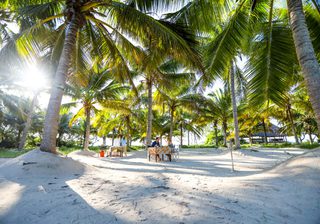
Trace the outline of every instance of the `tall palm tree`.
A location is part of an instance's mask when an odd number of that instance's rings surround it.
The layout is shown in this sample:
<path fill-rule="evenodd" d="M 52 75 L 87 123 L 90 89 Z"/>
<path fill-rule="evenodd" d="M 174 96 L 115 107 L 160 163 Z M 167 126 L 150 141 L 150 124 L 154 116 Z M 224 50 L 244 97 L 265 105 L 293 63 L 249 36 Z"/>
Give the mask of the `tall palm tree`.
<path fill-rule="evenodd" d="M 318 61 L 312 44 L 305 17 L 301 0 L 287 0 L 288 9 L 290 18 L 290 23 L 297 55 L 304 77 L 312 105 L 315 112 L 318 126 L 318 131 L 320 135 L 320 100 L 319 102 L 320 94 L 320 66 Z M 318 10 L 318 5 L 315 3 L 316 6 Z"/>
<path fill-rule="evenodd" d="M 102 1 L 91 1 L 87 0 L 77 1 L 68 0 L 64 1 L 35 1 L 12 1 L 11 3 L 20 14 L 22 19 L 26 18 L 29 20 L 22 20 L 30 22 L 34 26 L 26 31 L 32 31 L 37 30 L 41 26 L 42 32 L 47 31 L 52 35 L 43 35 L 46 43 L 50 39 L 52 44 L 57 46 L 53 48 L 52 55 L 58 56 L 58 64 L 49 102 L 45 122 L 43 140 L 40 149 L 44 151 L 55 152 L 55 146 L 59 115 L 60 107 L 65 85 L 69 72 L 70 65 L 72 61 L 77 62 L 77 52 L 84 50 L 93 53 L 98 56 L 111 68 L 117 68 L 117 76 L 119 80 L 124 80 L 128 79 L 133 85 L 129 72 L 126 59 L 134 65 L 141 64 L 139 53 L 139 48 L 133 45 L 128 36 L 138 42 L 143 47 L 147 47 L 152 51 L 157 50 L 157 54 L 153 54 L 154 58 L 164 55 L 172 56 L 194 65 L 199 64 L 199 60 L 196 55 L 195 51 L 190 47 L 184 39 L 185 35 L 182 29 L 176 29 L 174 24 L 164 21 L 158 20 L 136 9 L 132 3 L 108 0 Z M 24 32 L 27 34 L 20 40 L 30 44 L 23 44 L 24 47 L 28 46 L 28 51 L 33 46 L 40 46 L 35 37 L 35 31 L 31 37 L 29 32 Z"/>
<path fill-rule="evenodd" d="M 98 111 L 97 105 L 105 103 L 109 100 L 114 100 L 119 98 L 120 93 L 127 89 L 127 88 L 114 81 L 110 79 L 110 74 L 108 70 L 97 71 L 93 68 L 85 73 L 79 73 L 71 79 L 72 86 L 68 86 L 66 91 L 67 95 L 71 96 L 75 100 L 80 100 L 82 105 L 78 111 L 73 117 L 70 121 L 71 124 L 81 116 L 84 115 L 86 127 L 85 128 L 85 138 L 83 148 L 84 150 L 88 150 L 90 133 L 91 117 L 93 115 L 94 111 Z M 78 102 L 72 102 L 65 105 L 66 106 L 76 106 Z"/>

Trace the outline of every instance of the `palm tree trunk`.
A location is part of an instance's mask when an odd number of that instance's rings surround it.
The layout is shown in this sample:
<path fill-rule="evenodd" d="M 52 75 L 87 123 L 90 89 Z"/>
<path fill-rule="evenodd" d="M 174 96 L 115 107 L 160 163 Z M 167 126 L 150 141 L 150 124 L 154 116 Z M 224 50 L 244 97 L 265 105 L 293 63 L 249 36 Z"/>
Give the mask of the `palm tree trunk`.
<path fill-rule="evenodd" d="M 291 128 L 294 135 L 296 144 L 299 144 L 299 140 L 296 132 L 295 125 L 293 119 L 291 108 L 291 104 L 289 103 L 287 106 L 288 113 L 290 122 L 291 124 Z"/>
<path fill-rule="evenodd" d="M 316 116 L 317 123 L 318 129 L 318 133 L 320 134 L 320 73 L 320 66 L 317 60 L 310 37 L 308 29 L 306 24 L 305 17 L 301 0 L 287 0 L 287 2 L 290 19 L 291 28 L 293 35 L 294 42 L 298 59 L 303 73 L 311 103 Z"/>
<path fill-rule="evenodd" d="M 223 127 L 224 141 L 223 145 L 226 147 L 227 145 L 227 124 L 224 120 L 223 122 L 223 126 L 222 124 Z"/>
<path fill-rule="evenodd" d="M 252 144 L 252 137 L 250 133 L 249 135 L 249 142 L 251 146 Z"/>
<path fill-rule="evenodd" d="M 146 143 L 147 145 L 151 145 L 152 125 L 152 121 L 153 117 L 152 112 L 152 82 L 151 78 L 149 79 L 147 79 L 147 83 L 148 101 L 148 111 L 147 126 L 147 130 Z"/>
<path fill-rule="evenodd" d="M 56 138 L 58 131 L 59 114 L 62 98 L 67 77 L 68 71 L 73 53 L 76 43 L 76 37 L 79 26 L 79 19 L 77 15 L 73 13 L 70 23 L 69 23 L 65 33 L 65 39 L 63 48 L 56 73 L 51 91 L 51 93 L 44 124 L 43 138 L 41 143 L 40 150 L 53 153 L 56 153 Z"/>
<path fill-rule="evenodd" d="M 264 120 L 263 118 L 262 122 L 264 134 L 264 143 L 268 144 L 267 135 L 266 125 L 264 121 Z"/>
<path fill-rule="evenodd" d="M 174 125 L 174 109 L 172 106 L 170 109 L 170 125 L 169 138 L 168 140 L 171 144 L 172 142 L 173 129 Z"/>
<path fill-rule="evenodd" d="M 127 133 L 126 137 L 127 141 L 127 143 L 126 147 L 129 147 L 130 145 L 130 118 L 131 117 L 127 116 L 124 118 L 126 119 Z"/>
<path fill-rule="evenodd" d="M 106 136 L 104 134 L 102 137 L 103 141 L 102 145 L 105 147 L 106 145 Z"/>
<path fill-rule="evenodd" d="M 114 146 L 115 133 L 115 129 L 113 129 L 112 132 L 112 146 Z"/>
<path fill-rule="evenodd" d="M 22 130 L 19 128 L 18 131 L 17 142 L 20 142 Z M 18 143 L 14 144 L 17 145 L 17 144 Z"/>
<path fill-rule="evenodd" d="M 59 148 L 61 145 L 61 143 L 62 133 L 58 132 L 57 142 L 56 143 Z"/>
<path fill-rule="evenodd" d="M 181 148 L 183 145 L 183 123 L 181 123 L 180 128 L 180 136 Z"/>
<path fill-rule="evenodd" d="M 216 119 L 214 122 L 215 137 L 215 143 L 218 148 L 218 129 L 217 125 L 218 121 Z"/>
<path fill-rule="evenodd" d="M 20 140 L 19 147 L 17 148 L 22 149 L 23 149 L 25 145 L 27 137 L 28 132 L 30 128 L 32 121 L 32 117 L 34 112 L 34 108 L 37 103 L 38 92 L 37 94 L 36 92 L 32 100 L 29 112 L 27 115 L 27 120 L 26 118 L 25 126 L 23 130 L 21 139 Z"/>
<path fill-rule="evenodd" d="M 188 135 L 188 140 L 187 138 L 188 144 L 189 147 L 190 143 L 190 132 L 189 129 L 187 133 Z"/>
<path fill-rule="evenodd" d="M 85 107 L 85 111 L 86 119 L 85 136 L 84 145 L 83 149 L 86 150 L 88 150 L 90 135 L 90 111 L 91 111 L 90 107 L 86 106 Z"/>
<path fill-rule="evenodd" d="M 313 140 L 311 131 L 309 130 L 308 132 L 311 145 L 312 143 L 313 145 Z"/>
<path fill-rule="evenodd" d="M 234 127 L 235 137 L 234 135 L 235 141 L 235 149 L 240 149 L 241 147 L 240 145 L 239 134 L 238 119 L 237 108 L 235 92 L 235 85 L 234 81 L 235 71 L 234 64 L 235 63 L 231 62 L 230 75 L 230 79 L 231 95 L 232 101 L 233 115 Z"/>

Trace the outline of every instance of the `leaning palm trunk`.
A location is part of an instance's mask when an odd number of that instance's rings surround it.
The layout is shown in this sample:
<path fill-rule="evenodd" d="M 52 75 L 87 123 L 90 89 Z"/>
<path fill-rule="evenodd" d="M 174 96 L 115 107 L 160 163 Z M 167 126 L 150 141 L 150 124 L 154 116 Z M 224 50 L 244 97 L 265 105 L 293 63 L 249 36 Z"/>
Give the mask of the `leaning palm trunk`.
<path fill-rule="evenodd" d="M 58 131 L 59 113 L 63 94 L 69 68 L 71 60 L 71 56 L 75 47 L 76 39 L 77 32 L 79 27 L 79 19 L 74 13 L 69 24 L 65 34 L 65 40 L 63 49 L 60 58 L 57 70 L 52 88 L 51 93 L 44 124 L 43 138 L 41 144 L 40 149 L 47 152 L 56 153 L 56 138 Z"/>
<path fill-rule="evenodd" d="M 88 150 L 89 145 L 90 133 L 90 107 L 85 107 L 86 120 L 86 124 L 85 133 L 84 145 L 83 149 L 86 150 Z"/>
<path fill-rule="evenodd" d="M 147 130 L 146 143 L 147 145 L 151 145 L 151 141 L 152 127 L 152 83 L 151 79 L 147 79 L 147 83 L 148 99 L 148 111 L 147 126 Z"/>
<path fill-rule="evenodd" d="M 306 23 L 301 0 L 287 0 L 287 2 L 290 18 L 290 22 L 295 46 L 297 55 L 306 83 L 310 100 L 312 104 L 313 109 L 315 113 L 318 127 L 318 132 L 320 135 L 320 71 L 320 66 L 317 60 L 311 41 L 308 29 Z"/>
<path fill-rule="evenodd" d="M 232 64 L 230 70 L 230 81 L 231 93 L 232 103 L 233 113 L 234 127 L 235 137 L 234 135 L 235 143 L 235 149 L 239 149 L 241 148 L 240 146 L 239 133 L 238 120 L 237 107 L 236 103 L 235 88 L 234 78 L 235 74 L 233 61 Z"/>
<path fill-rule="evenodd" d="M 22 149 L 24 148 L 27 137 L 28 132 L 30 128 L 32 121 L 32 117 L 34 112 L 34 108 L 37 103 L 37 99 L 38 93 L 36 93 L 33 98 L 31 104 L 29 113 L 27 114 L 27 118 L 24 129 L 23 128 L 22 136 L 20 140 L 19 147 L 17 148 Z"/>

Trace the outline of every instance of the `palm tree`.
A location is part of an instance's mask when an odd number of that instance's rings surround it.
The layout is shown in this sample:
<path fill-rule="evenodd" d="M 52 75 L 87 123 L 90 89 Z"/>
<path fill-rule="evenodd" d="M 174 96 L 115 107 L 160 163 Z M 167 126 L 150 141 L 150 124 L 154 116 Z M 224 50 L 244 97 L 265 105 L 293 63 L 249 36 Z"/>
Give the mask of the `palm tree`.
<path fill-rule="evenodd" d="M 164 57 L 160 61 L 161 63 L 146 60 L 147 65 L 145 65 L 145 72 L 144 70 L 146 84 L 147 96 L 148 101 L 147 102 L 148 113 L 147 120 L 147 127 L 146 144 L 150 145 L 151 141 L 152 127 L 152 105 L 153 105 L 152 101 L 152 97 L 153 93 L 152 90 L 153 86 L 164 89 L 168 90 L 169 89 L 174 89 L 179 88 L 179 86 L 187 83 L 190 85 L 194 79 L 194 74 L 189 72 L 177 72 L 180 70 L 185 70 L 184 66 L 176 60 Z M 203 69 L 201 64 L 199 61 L 198 68 Z M 145 55 L 146 58 L 154 57 L 151 55 Z M 183 63 L 187 66 L 189 64 Z M 190 40 L 191 44 L 193 42 Z M 196 44 L 195 42 L 192 44 Z"/>
<path fill-rule="evenodd" d="M 172 142 L 173 133 L 175 125 L 176 120 L 175 119 L 175 114 L 178 108 L 190 106 L 190 105 L 194 104 L 193 98 L 191 97 L 190 92 L 190 87 L 188 86 L 183 86 L 179 88 L 174 88 L 169 91 L 165 91 L 162 89 L 161 91 L 160 87 L 157 92 L 155 94 L 155 101 L 160 104 L 161 104 L 165 103 L 169 110 L 170 118 L 170 129 L 168 139 L 169 142 Z"/>
<path fill-rule="evenodd" d="M 297 55 L 304 77 L 310 98 L 316 117 L 318 128 L 319 136 L 320 134 L 320 100 L 319 102 L 320 94 L 320 66 L 318 61 L 312 44 L 305 17 L 301 0 L 287 0 L 288 9 L 290 18 L 290 23 Z M 317 3 L 315 5 L 319 11 Z"/>
<path fill-rule="evenodd" d="M 31 1 L 30 2 L 12 1 L 11 3 L 21 14 L 22 19 L 27 17 L 33 27 L 26 31 L 35 30 L 41 26 L 42 32 L 48 31 L 52 35 L 45 35 L 44 42 L 49 42 L 53 45 L 51 53 L 54 57 L 58 55 L 58 64 L 49 102 L 45 122 L 43 140 L 40 148 L 44 151 L 55 152 L 55 145 L 60 107 L 65 85 L 69 72 L 70 65 L 73 60 L 77 64 L 77 52 L 83 50 L 94 54 L 102 59 L 111 70 L 117 68 L 117 78 L 120 80 L 129 80 L 133 85 L 127 64 L 127 60 L 134 65 L 141 65 L 141 59 L 138 47 L 134 46 L 127 36 L 139 42 L 142 47 L 147 46 L 152 53 L 156 48 L 158 52 L 153 54 L 154 58 L 165 55 L 170 56 L 183 60 L 189 64 L 199 64 L 199 60 L 194 51 L 183 38 L 187 37 L 182 29 L 176 29 L 174 24 L 156 19 L 134 8 L 132 4 L 115 1 L 91 1 L 87 0 L 79 1 L 47 1 Z M 29 43 L 22 46 L 39 46 L 35 34 L 30 36 L 30 32 L 24 32 L 27 34 L 20 40 Z M 39 21 L 35 24 L 35 20 Z"/>
<path fill-rule="evenodd" d="M 119 98 L 120 93 L 127 89 L 127 88 L 114 81 L 110 80 L 110 74 L 108 70 L 94 71 L 97 69 L 93 68 L 84 73 L 79 73 L 70 80 L 73 84 L 72 86 L 68 86 L 67 91 L 67 95 L 72 96 L 73 99 L 76 100 L 80 99 L 82 106 L 70 121 L 70 125 L 81 116 L 84 115 L 86 127 L 85 128 L 85 138 L 83 148 L 84 150 L 88 150 L 90 133 L 90 127 L 91 123 L 90 120 L 93 112 L 98 111 L 97 104 L 105 104 L 109 100 L 114 100 Z M 78 102 L 72 102 L 65 105 L 66 106 L 76 106 Z"/>

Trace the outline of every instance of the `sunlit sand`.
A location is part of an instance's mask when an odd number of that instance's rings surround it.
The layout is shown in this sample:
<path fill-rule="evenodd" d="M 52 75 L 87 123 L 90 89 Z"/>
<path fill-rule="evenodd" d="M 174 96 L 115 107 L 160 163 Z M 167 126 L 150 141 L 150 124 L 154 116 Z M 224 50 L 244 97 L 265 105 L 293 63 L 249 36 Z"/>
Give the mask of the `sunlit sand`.
<path fill-rule="evenodd" d="M 59 157 L 36 150 L 17 158 L 9 160 L 0 165 L 1 178 L 0 187 L 0 216 L 3 223 L 317 223 L 320 218 L 319 208 L 320 200 L 320 150 L 306 152 L 296 149 L 287 150 L 281 149 L 259 149 L 259 152 L 244 150 L 234 153 L 235 172 L 231 172 L 230 155 L 228 151 L 199 149 L 195 150 L 182 151 L 179 160 L 174 162 L 148 162 L 145 151 L 130 153 L 126 158 L 99 158 L 97 154 L 78 151 L 70 154 L 67 158 Z M 295 154 L 299 156 L 292 158 Z"/>

